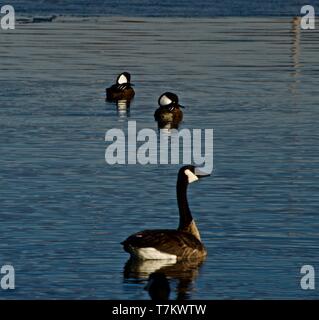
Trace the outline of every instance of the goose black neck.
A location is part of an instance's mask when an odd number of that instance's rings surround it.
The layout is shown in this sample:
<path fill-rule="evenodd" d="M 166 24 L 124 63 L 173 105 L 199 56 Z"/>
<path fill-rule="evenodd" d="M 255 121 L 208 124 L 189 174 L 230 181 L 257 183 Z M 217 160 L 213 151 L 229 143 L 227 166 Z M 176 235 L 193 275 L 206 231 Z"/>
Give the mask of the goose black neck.
<path fill-rule="evenodd" d="M 193 219 L 189 208 L 187 197 L 187 189 L 188 183 L 183 178 L 179 178 L 177 182 L 176 190 L 177 192 L 177 198 L 179 210 L 180 219 L 179 226 L 178 230 L 186 230 L 191 223 Z"/>

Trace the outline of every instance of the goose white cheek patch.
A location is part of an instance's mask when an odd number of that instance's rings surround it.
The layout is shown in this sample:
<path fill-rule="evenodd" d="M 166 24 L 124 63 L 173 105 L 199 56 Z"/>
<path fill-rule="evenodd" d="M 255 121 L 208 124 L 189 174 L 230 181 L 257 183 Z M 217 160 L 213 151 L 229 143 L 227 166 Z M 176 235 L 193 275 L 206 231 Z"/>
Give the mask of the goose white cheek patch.
<path fill-rule="evenodd" d="M 123 84 L 127 83 L 127 79 L 125 75 L 122 74 L 119 78 L 118 80 L 118 84 Z"/>
<path fill-rule="evenodd" d="M 188 169 L 186 169 L 185 172 L 186 176 L 187 174 L 188 179 L 188 183 L 191 183 L 196 181 L 200 179 L 193 173 Z"/>
<path fill-rule="evenodd" d="M 168 105 L 172 103 L 172 100 L 171 100 L 166 96 L 165 95 L 161 97 L 160 100 L 160 104 L 161 106 L 165 106 Z"/>

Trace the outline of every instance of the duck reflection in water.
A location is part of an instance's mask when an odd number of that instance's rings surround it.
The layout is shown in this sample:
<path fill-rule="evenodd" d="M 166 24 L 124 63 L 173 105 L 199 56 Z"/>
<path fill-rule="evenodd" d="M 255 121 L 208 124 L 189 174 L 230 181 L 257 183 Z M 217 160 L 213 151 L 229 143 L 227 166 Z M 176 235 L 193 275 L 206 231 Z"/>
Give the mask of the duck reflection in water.
<path fill-rule="evenodd" d="M 171 282 L 176 282 L 176 300 L 187 300 L 191 298 L 192 285 L 198 274 L 199 270 L 205 259 L 205 257 L 195 260 L 183 260 L 175 262 L 174 260 L 140 260 L 131 258 L 125 263 L 123 274 L 125 283 L 145 283 L 145 281 L 149 280 L 153 286 L 151 295 L 149 283 L 147 289 L 150 295 L 153 300 L 159 300 L 159 296 L 163 299 L 165 292 L 167 295 L 167 286 L 165 290 L 165 281 L 163 275 Z M 158 274 L 163 274 L 160 276 L 155 276 L 155 282 L 153 273 Z"/>
<path fill-rule="evenodd" d="M 117 109 L 117 113 L 120 119 L 125 119 L 129 117 L 130 115 L 130 105 L 131 101 L 129 100 L 118 100 L 116 103 Z"/>

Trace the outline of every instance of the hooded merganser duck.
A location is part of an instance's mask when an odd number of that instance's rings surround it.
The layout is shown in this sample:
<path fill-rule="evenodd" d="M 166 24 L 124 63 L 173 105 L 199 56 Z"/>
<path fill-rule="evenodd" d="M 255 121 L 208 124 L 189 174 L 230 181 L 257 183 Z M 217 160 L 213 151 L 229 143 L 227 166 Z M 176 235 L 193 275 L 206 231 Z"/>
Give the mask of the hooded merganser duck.
<path fill-rule="evenodd" d="M 164 273 L 158 272 L 153 272 L 155 273 L 151 273 L 148 279 L 148 282 L 144 289 L 147 290 L 150 296 L 153 301 L 165 301 L 169 300 L 170 290 L 170 285 Z"/>
<path fill-rule="evenodd" d="M 166 92 L 160 96 L 158 100 L 159 108 L 155 111 L 154 116 L 155 120 L 158 122 L 158 126 L 160 129 L 165 128 L 170 129 L 174 128 L 177 129 L 179 124 L 183 118 L 183 113 L 180 108 L 185 108 L 179 104 L 178 96 L 175 94 L 170 92 Z"/>
<path fill-rule="evenodd" d="M 187 198 L 187 185 L 201 178 L 209 175 L 203 173 L 198 169 L 193 166 L 189 165 L 183 167 L 179 170 L 176 189 L 177 191 L 177 199 L 179 210 L 179 226 L 177 230 L 168 230 L 164 229 L 154 230 L 146 230 L 133 234 L 120 244 L 124 245 L 124 250 L 131 254 L 132 258 L 147 260 L 168 260 L 195 259 L 200 259 L 206 256 L 207 252 L 201 241 L 199 232 L 194 221 L 189 208 Z"/>
<path fill-rule="evenodd" d="M 117 78 L 116 82 L 117 83 L 106 89 L 106 99 L 109 101 L 127 100 L 131 100 L 134 97 L 135 93 L 132 87 L 134 85 L 130 83 L 130 78 L 131 78 L 130 74 L 127 72 L 123 72 L 125 73 L 121 73 Z"/>
<path fill-rule="evenodd" d="M 117 102 L 116 100 L 117 113 L 120 119 L 121 118 L 126 118 L 130 116 L 130 106 L 131 100 L 118 100 Z"/>

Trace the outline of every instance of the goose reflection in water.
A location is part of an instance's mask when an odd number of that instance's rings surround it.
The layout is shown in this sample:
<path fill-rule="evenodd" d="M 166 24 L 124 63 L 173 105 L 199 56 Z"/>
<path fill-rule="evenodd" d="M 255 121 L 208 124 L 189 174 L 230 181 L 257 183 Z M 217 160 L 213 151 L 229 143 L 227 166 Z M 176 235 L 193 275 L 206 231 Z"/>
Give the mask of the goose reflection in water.
<path fill-rule="evenodd" d="M 148 279 L 148 282 L 144 289 L 147 290 L 150 296 L 153 301 L 165 301 L 169 300 L 170 292 L 170 286 L 169 282 L 164 273 L 158 272 L 153 272 L 155 273 L 151 273 Z"/>
<path fill-rule="evenodd" d="M 125 283 L 141 283 L 145 284 L 151 274 L 158 273 L 165 275 L 170 283 L 175 282 L 177 283 L 176 288 L 176 300 L 186 300 L 190 299 L 194 281 L 198 275 L 199 270 L 205 259 L 204 257 L 196 260 L 182 260 L 176 262 L 172 260 L 139 260 L 130 258 L 125 264 L 123 274 Z"/>

